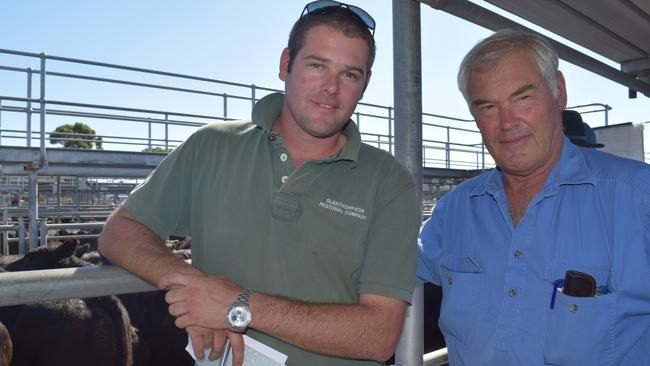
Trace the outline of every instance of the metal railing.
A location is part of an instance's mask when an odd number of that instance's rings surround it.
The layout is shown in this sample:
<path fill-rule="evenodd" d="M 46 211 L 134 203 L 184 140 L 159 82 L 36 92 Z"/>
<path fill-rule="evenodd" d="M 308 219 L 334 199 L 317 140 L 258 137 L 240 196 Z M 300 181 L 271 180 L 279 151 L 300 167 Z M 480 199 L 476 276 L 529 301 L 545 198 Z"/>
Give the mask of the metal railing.
<path fill-rule="evenodd" d="M 225 121 L 248 116 L 255 102 L 268 93 L 280 91 L 276 89 L 170 72 L 56 56 L 0 49 L 0 55 L 5 54 L 17 58 L 38 60 L 41 68 L 21 67 L 0 65 L 0 71 L 24 75 L 25 95 L 20 95 L 16 88 L 9 90 L 0 86 L 0 145 L 27 146 L 37 143 L 41 149 L 40 163 L 47 165 L 46 143 L 57 140 L 63 144 L 81 140 L 100 141 L 103 149 L 135 151 L 158 148 L 164 151 L 174 148 L 184 139 L 176 136 L 185 135 L 206 123 L 217 121 Z M 452 123 L 472 121 L 453 117 L 423 113 L 423 128 L 427 130 L 427 144 L 423 145 L 425 155 L 436 156 L 425 160 L 425 166 L 483 169 L 493 165 L 481 145 L 480 135 L 476 129 L 454 127 Z M 207 103 L 196 107 L 200 112 L 177 111 L 178 105 L 170 109 L 131 107 L 117 102 L 107 103 L 82 101 L 80 94 L 70 98 L 68 89 L 80 82 L 93 83 L 78 87 L 98 89 L 96 84 L 100 83 L 102 88 L 117 87 L 131 89 L 136 88 L 144 93 L 172 93 L 175 97 L 180 94 L 209 99 Z M 392 152 L 394 148 L 394 107 L 360 102 L 353 118 L 360 128 L 364 142 Z M 55 128 L 54 121 L 61 124 L 67 118 L 82 122 L 105 133 L 88 134 L 72 133 L 52 135 Z M 95 67 L 98 73 L 109 73 L 108 77 L 54 70 L 52 63 L 65 67 Z M 126 134 L 109 133 L 116 122 L 124 126 L 118 130 L 139 130 L 147 136 L 130 136 Z M 9 120 L 8 115 L 23 114 L 26 120 L 22 126 L 13 118 Z M 39 97 L 35 97 L 32 91 L 35 80 L 40 81 Z M 40 116 L 40 126 L 34 129 L 32 118 L 33 114 Z M 150 82 L 151 77 L 164 78 L 164 82 Z M 56 89 L 50 86 L 46 96 L 46 85 L 56 84 Z M 455 134 L 459 141 L 451 140 Z M 214 88 L 223 90 L 215 93 Z"/>
<path fill-rule="evenodd" d="M 119 267 L 107 265 L 89 267 L 57 269 L 34 271 L 12 272 L 0 273 L 0 306 L 7 306 L 71 298 L 81 298 L 142 292 L 156 291 L 158 289 L 143 280 Z M 447 364 L 447 350 L 445 348 L 423 355 L 424 366 L 438 366 Z"/>

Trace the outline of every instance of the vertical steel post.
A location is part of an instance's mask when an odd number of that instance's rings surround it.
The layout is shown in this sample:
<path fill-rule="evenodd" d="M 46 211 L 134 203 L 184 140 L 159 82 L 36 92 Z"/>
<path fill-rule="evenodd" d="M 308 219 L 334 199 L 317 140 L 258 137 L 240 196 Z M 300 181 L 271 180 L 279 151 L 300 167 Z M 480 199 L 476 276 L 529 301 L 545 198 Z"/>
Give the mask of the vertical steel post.
<path fill-rule="evenodd" d="M 448 170 L 451 166 L 451 148 L 450 133 L 450 129 L 448 126 L 446 129 L 447 134 L 446 145 L 445 153 L 446 151 L 446 163 L 445 165 Z"/>
<path fill-rule="evenodd" d="M 30 67 L 27 70 L 27 99 L 28 97 L 26 112 L 26 146 L 31 148 L 32 130 L 32 101 L 31 103 L 32 95 L 32 75 L 33 71 Z"/>
<path fill-rule="evenodd" d="M 223 114 L 224 120 L 226 120 L 228 116 L 228 103 L 227 105 L 228 96 L 225 92 L 223 95 Z"/>
<path fill-rule="evenodd" d="M 393 113 L 393 108 L 389 106 L 388 109 L 388 114 L 389 134 L 389 152 L 393 153 L 394 151 L 393 144 L 394 146 L 394 139 L 392 135 L 390 133 L 390 126 L 394 124 Z"/>
<path fill-rule="evenodd" d="M 0 254 L 4 255 L 8 255 L 10 254 L 9 249 L 9 241 L 8 232 L 9 231 L 6 230 L 2 231 L 1 240 L 2 246 Z M 8 215 L 8 211 L 3 209 L 2 214 L 2 224 L 6 224 L 5 225 L 9 224 Z"/>
<path fill-rule="evenodd" d="M 358 127 L 358 128 L 361 132 L 360 119 L 360 113 L 358 112 L 356 112 L 354 113 L 355 117 L 356 123 Z"/>
<path fill-rule="evenodd" d="M 251 84 L 251 103 L 252 101 L 251 109 L 251 113 L 252 115 L 252 111 L 256 102 L 256 88 L 255 84 Z"/>
<path fill-rule="evenodd" d="M 393 0 L 393 49 L 395 124 L 395 155 L 411 172 L 415 178 L 420 208 L 422 201 L 422 107 L 420 3 L 413 0 Z M 423 286 L 417 286 L 414 292 L 411 305 L 408 309 L 402 334 L 396 350 L 395 361 L 395 366 L 423 366 Z"/>
<path fill-rule="evenodd" d="M 57 187 L 56 198 L 56 203 L 57 209 L 59 209 L 61 205 L 61 194 L 62 190 L 61 185 L 61 177 L 57 175 L 57 179 L 56 183 Z"/>
<path fill-rule="evenodd" d="M 169 147 L 169 122 L 168 124 L 169 119 L 169 116 L 166 112 L 165 115 L 165 152 L 167 152 Z"/>
<path fill-rule="evenodd" d="M 45 168 L 47 167 L 46 150 L 46 138 L 45 140 L 46 132 L 46 128 L 45 124 L 46 120 L 46 88 L 45 90 L 46 82 L 46 61 L 47 57 L 45 53 L 41 53 L 40 56 L 41 71 L 40 82 L 40 155 L 40 163 L 38 167 L 39 169 L 44 167 Z"/>
<path fill-rule="evenodd" d="M 47 237 L 47 219 L 43 218 L 40 222 L 39 224 L 40 228 L 40 245 L 47 245 L 48 238 Z"/>
<path fill-rule="evenodd" d="M 19 234 L 18 232 L 19 238 L 19 242 L 18 240 L 19 245 L 18 250 L 19 254 L 25 254 L 25 222 L 23 218 L 20 218 L 18 222 L 19 230 Z"/>
<path fill-rule="evenodd" d="M 29 207 L 28 211 L 29 215 L 29 249 L 37 248 L 38 244 L 38 193 L 38 175 L 36 169 L 31 169 L 29 175 Z"/>
<path fill-rule="evenodd" d="M 152 122 L 150 121 L 148 121 L 148 148 L 151 153 L 152 149 L 152 145 L 151 141 L 152 137 Z"/>
<path fill-rule="evenodd" d="M 79 213 L 81 209 L 81 199 L 80 186 L 80 182 L 79 177 L 76 177 L 75 200 L 75 210 L 76 212 L 74 216 L 74 222 L 80 222 L 80 217 Z"/>

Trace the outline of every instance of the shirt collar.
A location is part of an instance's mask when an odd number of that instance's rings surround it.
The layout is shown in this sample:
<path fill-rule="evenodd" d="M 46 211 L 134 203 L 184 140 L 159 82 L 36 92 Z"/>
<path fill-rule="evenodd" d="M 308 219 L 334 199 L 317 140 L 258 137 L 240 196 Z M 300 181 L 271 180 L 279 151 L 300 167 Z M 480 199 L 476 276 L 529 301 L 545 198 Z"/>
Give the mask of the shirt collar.
<path fill-rule="evenodd" d="M 283 93 L 272 93 L 262 98 L 254 105 L 252 113 L 252 122 L 263 129 L 267 135 L 271 135 L 271 130 L 273 123 L 280 115 L 284 99 Z M 361 145 L 361 138 L 359 130 L 355 123 L 350 119 L 343 129 L 343 133 L 346 137 L 346 142 L 339 154 L 335 157 L 323 160 L 325 162 L 344 160 L 352 162 L 352 167 L 356 165 Z"/>
<path fill-rule="evenodd" d="M 596 184 L 596 180 L 584 157 L 582 148 L 575 145 L 565 136 L 563 140 L 562 150 L 559 158 L 552 169 L 543 187 L 543 195 L 548 196 L 557 193 L 561 185 Z M 497 192 L 504 190 L 502 172 L 497 168 L 488 172 L 486 178 L 486 183 L 482 185 L 478 185 L 470 192 L 470 196 L 482 195 L 486 193 L 493 195 Z"/>

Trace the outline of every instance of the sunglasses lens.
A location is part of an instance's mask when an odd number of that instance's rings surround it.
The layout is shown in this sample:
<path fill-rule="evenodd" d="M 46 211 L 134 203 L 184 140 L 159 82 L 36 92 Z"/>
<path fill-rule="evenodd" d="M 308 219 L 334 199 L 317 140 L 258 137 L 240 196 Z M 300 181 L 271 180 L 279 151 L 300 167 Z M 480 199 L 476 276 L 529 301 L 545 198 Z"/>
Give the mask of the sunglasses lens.
<path fill-rule="evenodd" d="M 348 9 L 358 16 L 368 27 L 369 28 L 373 30 L 375 29 L 375 22 L 374 20 L 367 12 L 360 8 L 352 5 L 347 5 Z"/>
<path fill-rule="evenodd" d="M 346 4 L 331 0 L 319 0 L 307 4 L 305 8 L 308 13 L 312 13 L 325 10 L 325 9 L 334 8 L 344 7 L 361 19 L 366 26 L 374 32 L 375 26 L 375 22 L 373 18 L 366 12 L 362 9 L 356 6 Z"/>
<path fill-rule="evenodd" d="M 315 1 L 310 3 L 306 5 L 307 11 L 309 13 L 315 12 L 326 8 L 330 8 L 332 7 L 337 8 L 341 6 L 341 3 L 340 3 L 336 1 L 320 0 L 322 1 Z"/>

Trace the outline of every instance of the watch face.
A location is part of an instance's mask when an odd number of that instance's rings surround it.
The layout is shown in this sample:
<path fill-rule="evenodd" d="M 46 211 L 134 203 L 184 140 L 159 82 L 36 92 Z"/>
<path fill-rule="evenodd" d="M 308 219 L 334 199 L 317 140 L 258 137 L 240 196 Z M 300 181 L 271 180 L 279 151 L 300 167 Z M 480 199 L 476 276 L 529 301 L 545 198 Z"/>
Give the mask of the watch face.
<path fill-rule="evenodd" d="M 245 328 L 251 320 L 251 315 L 249 310 L 246 306 L 242 305 L 235 305 L 229 310 L 228 315 L 228 319 L 231 326 L 237 328 Z"/>

